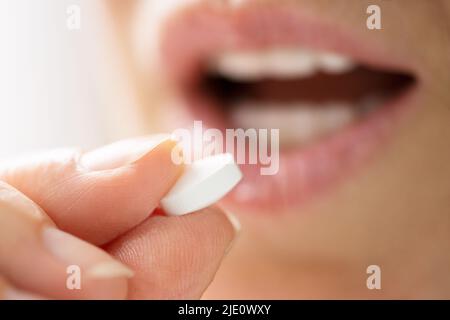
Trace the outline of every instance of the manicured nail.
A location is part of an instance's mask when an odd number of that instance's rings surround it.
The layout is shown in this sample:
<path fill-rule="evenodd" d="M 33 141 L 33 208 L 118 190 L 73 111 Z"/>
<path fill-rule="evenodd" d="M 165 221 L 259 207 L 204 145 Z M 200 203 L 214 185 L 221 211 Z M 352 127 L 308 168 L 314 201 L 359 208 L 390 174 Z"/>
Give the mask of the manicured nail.
<path fill-rule="evenodd" d="M 235 243 L 240 233 L 241 228 L 241 224 L 236 215 L 228 211 L 224 211 L 225 214 L 233 228 L 235 232 L 235 236 L 231 242 L 230 243 L 225 251 L 226 254 L 231 250 Z"/>
<path fill-rule="evenodd" d="M 95 265 L 88 269 L 88 275 L 94 278 L 100 279 L 102 278 L 123 277 L 130 278 L 134 276 L 134 272 L 130 269 L 122 264 L 116 261 L 109 261 L 111 262 L 106 262 Z"/>
<path fill-rule="evenodd" d="M 69 234 L 53 227 L 44 227 L 42 233 L 43 243 L 49 252 L 57 258 L 68 265 L 76 265 L 87 272 L 85 273 L 93 278 L 103 279 L 106 278 L 129 278 L 133 276 L 133 271 L 123 264 L 115 260 L 105 252 L 99 248 Z"/>
<path fill-rule="evenodd" d="M 114 169 L 136 162 L 157 147 L 167 143 L 173 146 L 177 143 L 170 134 L 159 134 L 149 137 L 145 137 L 123 140 L 111 144 L 86 153 L 80 158 L 80 165 L 85 168 L 93 171 Z"/>
<path fill-rule="evenodd" d="M 241 224 L 236 215 L 228 211 L 224 211 L 225 214 L 229 221 L 233 227 L 235 231 L 236 234 L 240 234 L 239 233 L 241 229 Z"/>
<path fill-rule="evenodd" d="M 41 297 L 15 288 L 10 287 L 6 287 L 3 293 L 3 299 L 6 300 L 42 300 L 45 299 Z"/>

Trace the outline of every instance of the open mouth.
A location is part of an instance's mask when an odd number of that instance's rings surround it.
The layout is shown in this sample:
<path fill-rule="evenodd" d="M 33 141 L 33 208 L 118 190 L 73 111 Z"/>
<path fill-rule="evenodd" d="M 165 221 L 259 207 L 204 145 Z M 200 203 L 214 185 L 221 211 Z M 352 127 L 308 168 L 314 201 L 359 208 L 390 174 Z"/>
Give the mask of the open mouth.
<path fill-rule="evenodd" d="M 275 176 L 260 176 L 257 166 L 243 165 L 244 180 L 228 200 L 230 204 L 255 209 L 274 210 L 299 204 L 327 186 L 361 163 L 367 161 L 394 126 L 403 110 L 413 104 L 411 98 L 416 91 L 417 78 L 411 68 L 396 54 L 376 49 L 331 25 L 303 15 L 296 9 L 280 5 L 268 9 L 261 6 L 240 8 L 232 11 L 202 6 L 190 8 L 170 19 L 162 38 L 163 57 L 174 84 L 184 101 L 192 120 L 203 120 L 207 126 L 221 129 L 232 128 L 280 129 L 280 172 Z"/>
<path fill-rule="evenodd" d="M 315 52 L 299 48 L 272 48 L 245 52 L 228 52 L 212 58 L 207 64 L 208 68 L 201 73 L 199 83 L 192 90 L 196 94 L 215 102 L 210 105 L 223 121 L 226 128 L 280 128 L 280 144 L 282 149 L 295 148 L 313 143 L 368 117 L 392 99 L 399 96 L 414 82 L 412 77 L 405 74 L 388 72 L 365 67 L 348 58 L 334 54 Z"/>

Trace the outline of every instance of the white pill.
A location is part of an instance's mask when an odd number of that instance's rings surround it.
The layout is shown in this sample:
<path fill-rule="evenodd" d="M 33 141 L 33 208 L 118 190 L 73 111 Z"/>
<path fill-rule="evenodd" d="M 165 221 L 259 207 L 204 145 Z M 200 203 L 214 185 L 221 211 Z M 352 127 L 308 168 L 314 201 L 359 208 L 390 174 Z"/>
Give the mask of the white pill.
<path fill-rule="evenodd" d="M 242 174 L 239 168 L 235 163 L 232 154 L 220 154 L 195 161 L 190 165 L 186 165 L 184 172 L 164 198 L 160 202 L 161 208 L 169 215 L 178 216 L 193 212 L 208 207 L 219 200 L 235 187 L 242 177 Z"/>

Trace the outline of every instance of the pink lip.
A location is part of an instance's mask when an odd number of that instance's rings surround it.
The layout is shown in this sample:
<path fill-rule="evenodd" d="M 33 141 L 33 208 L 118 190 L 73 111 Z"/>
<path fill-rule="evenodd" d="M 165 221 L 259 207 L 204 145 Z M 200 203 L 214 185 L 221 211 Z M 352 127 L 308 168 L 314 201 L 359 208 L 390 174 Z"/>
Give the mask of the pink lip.
<path fill-rule="evenodd" d="M 183 87 L 188 87 L 197 81 L 206 60 L 215 53 L 236 48 L 257 48 L 267 46 L 287 46 L 296 44 L 309 48 L 320 49 L 347 55 L 368 66 L 381 67 L 385 70 L 403 71 L 417 74 L 412 62 L 406 60 L 404 55 L 381 44 L 369 43 L 360 35 L 340 27 L 339 23 L 322 21 L 318 17 L 309 15 L 295 6 L 288 4 L 257 5 L 250 1 L 248 5 L 235 9 L 210 5 L 205 1 L 181 9 L 167 17 L 161 39 L 162 59 L 170 77 Z M 324 190 L 361 165 L 369 161 L 376 152 L 389 139 L 400 120 L 416 105 L 420 91 L 417 84 L 400 96 L 390 101 L 364 120 L 306 149 L 282 152 L 280 156 L 280 172 L 273 176 L 260 176 L 259 167 L 252 165 L 242 166 L 245 179 L 225 201 L 231 206 L 256 211 L 266 211 L 277 212 L 297 206 Z M 209 126 L 223 128 L 223 121 L 213 111 L 212 101 L 187 95 L 186 99 L 193 118 L 203 119 Z"/>
<path fill-rule="evenodd" d="M 252 211 L 263 211 L 278 212 L 282 209 L 287 209 L 298 206 L 315 195 L 327 190 L 329 186 L 346 177 L 357 168 L 371 160 L 376 153 L 389 139 L 400 120 L 411 110 L 418 96 L 417 91 L 412 88 L 396 99 L 381 108 L 368 118 L 343 131 L 337 133 L 320 143 L 314 144 L 309 148 L 295 151 L 280 153 L 280 168 L 278 174 L 273 176 L 260 176 L 258 166 L 246 165 L 241 167 L 244 173 L 245 179 L 226 200 L 230 205 L 237 205 Z"/>

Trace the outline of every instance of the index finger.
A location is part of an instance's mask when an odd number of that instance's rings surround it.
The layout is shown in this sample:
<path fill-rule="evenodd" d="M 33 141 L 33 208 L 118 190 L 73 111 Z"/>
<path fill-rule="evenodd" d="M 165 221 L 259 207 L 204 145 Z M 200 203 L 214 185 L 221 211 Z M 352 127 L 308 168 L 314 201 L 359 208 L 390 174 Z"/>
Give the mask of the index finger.
<path fill-rule="evenodd" d="M 161 136 L 143 139 L 132 139 L 89 153 L 85 157 L 77 150 L 59 150 L 25 162 L 0 169 L 0 178 L 24 193 L 44 210 L 60 229 L 97 245 L 105 244 L 145 220 L 154 210 L 161 199 L 175 182 L 183 168 L 171 161 L 171 151 L 177 142 L 167 138 L 161 140 Z"/>

